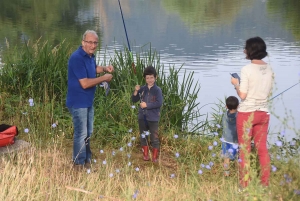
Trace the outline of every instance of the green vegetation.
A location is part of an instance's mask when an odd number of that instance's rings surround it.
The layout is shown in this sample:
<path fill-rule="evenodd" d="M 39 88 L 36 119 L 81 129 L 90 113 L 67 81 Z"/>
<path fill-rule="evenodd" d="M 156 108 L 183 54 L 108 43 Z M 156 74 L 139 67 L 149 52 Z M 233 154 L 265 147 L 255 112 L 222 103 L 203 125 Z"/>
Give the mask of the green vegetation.
<path fill-rule="evenodd" d="M 299 149 L 300 145 L 299 139 L 294 139 L 288 143 L 282 135 L 274 146 L 270 146 L 272 161 L 272 168 L 270 188 L 262 188 L 259 184 L 256 154 L 251 154 L 251 168 L 250 175 L 252 181 L 249 187 L 242 193 L 238 193 L 238 167 L 235 160 L 230 164 L 230 177 L 223 176 L 223 161 L 220 155 L 221 134 L 222 128 L 220 124 L 225 105 L 221 101 L 214 110 L 211 121 L 203 121 L 188 130 L 189 123 L 201 114 L 201 109 L 195 112 L 200 106 L 195 101 L 200 88 L 194 81 L 192 73 L 179 73 L 182 69 L 166 68 L 159 63 L 159 55 L 151 49 L 134 54 L 135 75 L 132 65 L 133 61 L 128 50 L 114 52 L 115 56 L 109 59 L 109 63 L 115 66 L 114 79 L 111 83 L 111 91 L 107 97 L 101 88 L 97 89 L 95 101 L 95 126 L 91 142 L 94 155 L 94 160 L 91 169 L 80 172 L 73 171 L 71 160 L 72 144 L 72 128 L 71 117 L 65 106 L 67 61 L 70 54 L 78 47 L 72 47 L 65 42 L 53 47 L 47 42 L 38 41 L 33 43 L 29 42 L 22 48 L 9 48 L 4 52 L 0 78 L 1 101 L 0 105 L 2 122 L 17 125 L 20 131 L 19 138 L 29 141 L 32 146 L 22 153 L 14 153 L 1 156 L 0 171 L 0 200 L 191 200 L 298 200 L 300 187 Z M 149 63 L 157 68 L 159 77 L 157 82 L 163 91 L 165 102 L 162 109 L 162 119 L 160 123 L 161 146 L 159 163 L 143 162 L 140 149 L 137 122 L 137 108 L 132 108 L 130 98 L 135 85 L 144 83 L 141 72 Z M 184 83 L 179 82 L 179 76 L 183 76 Z M 201 135 L 205 132 L 211 135 Z"/>

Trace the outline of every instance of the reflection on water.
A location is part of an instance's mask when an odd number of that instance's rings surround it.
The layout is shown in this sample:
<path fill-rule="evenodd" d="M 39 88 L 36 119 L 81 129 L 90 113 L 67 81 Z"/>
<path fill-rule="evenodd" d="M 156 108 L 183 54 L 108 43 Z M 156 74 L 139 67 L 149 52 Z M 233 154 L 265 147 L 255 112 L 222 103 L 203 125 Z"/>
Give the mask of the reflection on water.
<path fill-rule="evenodd" d="M 185 0 L 153 0 L 149 1 L 143 0 L 121 0 L 123 12 L 129 38 L 133 51 L 139 51 L 141 46 L 145 49 L 152 47 L 160 53 L 162 63 L 167 66 L 174 65 L 178 68 L 184 63 L 183 70 L 195 71 L 195 78 L 199 80 L 201 87 L 198 100 L 202 106 L 208 103 L 215 103 L 226 96 L 235 95 L 230 79 L 229 72 L 239 72 L 241 67 L 249 62 L 244 57 L 243 53 L 244 42 L 247 38 L 259 35 L 264 38 L 268 46 L 269 57 L 265 61 L 272 64 L 276 78 L 276 87 L 273 94 L 280 93 L 300 80 L 300 60 L 299 56 L 300 50 L 300 33 L 298 24 L 300 19 L 300 1 L 296 0 L 253 0 L 249 1 L 239 0 Z M 99 56 L 103 62 L 104 52 L 112 56 L 115 49 L 123 49 L 127 44 L 119 7 L 118 1 L 98 0 L 46 0 L 42 1 L 26 0 L 1 0 L 0 5 L 1 10 L 0 15 L 0 48 L 5 47 L 5 37 L 13 45 L 28 39 L 35 40 L 42 36 L 56 43 L 66 38 L 73 46 L 78 46 L 83 32 L 87 29 L 94 29 L 98 31 L 102 43 Z M 272 112 L 283 118 L 289 118 L 294 117 L 294 119 L 287 119 L 291 127 L 297 128 L 299 134 L 300 126 L 300 109 L 297 105 L 300 101 L 300 84 L 273 101 Z M 270 128 L 271 133 L 285 129 L 290 130 L 273 116 Z M 204 113 L 211 113 L 211 104 L 200 110 Z"/>

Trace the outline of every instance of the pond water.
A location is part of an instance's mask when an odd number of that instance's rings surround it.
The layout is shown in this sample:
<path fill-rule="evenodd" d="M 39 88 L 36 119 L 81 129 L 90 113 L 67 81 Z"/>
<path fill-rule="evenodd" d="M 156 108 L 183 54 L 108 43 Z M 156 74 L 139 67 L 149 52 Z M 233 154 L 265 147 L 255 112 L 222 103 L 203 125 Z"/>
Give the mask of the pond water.
<path fill-rule="evenodd" d="M 300 19 L 300 0 L 253 0 L 249 1 L 241 0 L 151 0 L 120 0 L 128 35 L 132 51 L 139 50 L 142 45 L 144 49 L 152 47 L 160 53 L 161 61 L 165 66 L 174 65 L 178 69 L 183 63 L 183 70 L 194 71 L 194 78 L 199 81 L 201 88 L 198 98 L 201 106 L 210 103 L 218 103 L 218 99 L 224 99 L 224 96 L 237 95 L 230 82 L 230 73 L 235 72 L 239 73 L 242 66 L 250 62 L 244 58 L 243 49 L 245 40 L 254 36 L 260 36 L 267 42 L 269 57 L 264 60 L 272 65 L 275 75 L 276 86 L 273 94 L 277 95 L 300 81 L 300 27 L 298 23 Z M 46 0 L 42 1 L 26 0 L 1 0 L 0 5 L 1 10 L 0 17 L 0 49 L 5 47 L 6 39 L 13 44 L 29 39 L 36 39 L 42 36 L 52 39 L 55 44 L 65 38 L 79 46 L 81 34 L 87 29 L 94 29 L 98 31 L 101 39 L 100 58 L 105 52 L 112 54 L 115 49 L 122 49 L 127 43 L 121 15 L 118 0 Z M 275 135 L 285 130 L 287 140 L 300 135 L 300 83 L 273 100 L 270 130 L 270 140 L 274 140 Z M 211 113 L 213 104 L 202 108 L 202 113 Z"/>

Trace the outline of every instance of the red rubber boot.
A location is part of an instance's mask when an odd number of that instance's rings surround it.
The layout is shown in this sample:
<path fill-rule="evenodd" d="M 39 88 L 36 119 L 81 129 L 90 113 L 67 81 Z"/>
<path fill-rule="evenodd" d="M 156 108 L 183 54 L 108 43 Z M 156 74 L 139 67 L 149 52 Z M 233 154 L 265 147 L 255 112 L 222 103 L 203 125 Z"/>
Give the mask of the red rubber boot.
<path fill-rule="evenodd" d="M 153 148 L 152 153 L 152 162 L 158 162 L 158 157 L 159 149 L 155 148 Z"/>
<path fill-rule="evenodd" d="M 149 147 L 147 146 L 142 146 L 143 154 L 143 160 L 145 161 L 149 161 Z"/>

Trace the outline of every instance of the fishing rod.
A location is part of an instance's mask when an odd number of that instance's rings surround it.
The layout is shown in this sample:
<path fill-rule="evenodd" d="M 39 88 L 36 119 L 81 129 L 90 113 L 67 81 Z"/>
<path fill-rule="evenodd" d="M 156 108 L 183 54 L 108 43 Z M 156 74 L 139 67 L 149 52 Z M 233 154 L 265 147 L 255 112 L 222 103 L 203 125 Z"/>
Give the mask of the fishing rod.
<path fill-rule="evenodd" d="M 119 4 L 119 6 L 122 18 L 124 28 L 127 41 L 129 52 L 130 50 L 130 56 L 132 60 L 132 66 L 134 73 L 135 74 L 136 74 L 136 70 L 135 65 L 133 61 L 135 60 L 133 60 L 133 56 L 132 54 L 130 45 L 129 41 L 126 27 L 124 19 L 122 10 L 120 0 L 118 0 Z"/>
<path fill-rule="evenodd" d="M 269 101 L 273 100 L 273 99 L 287 91 L 293 87 L 299 84 L 300 82 L 297 83 L 283 91 L 270 99 Z"/>

